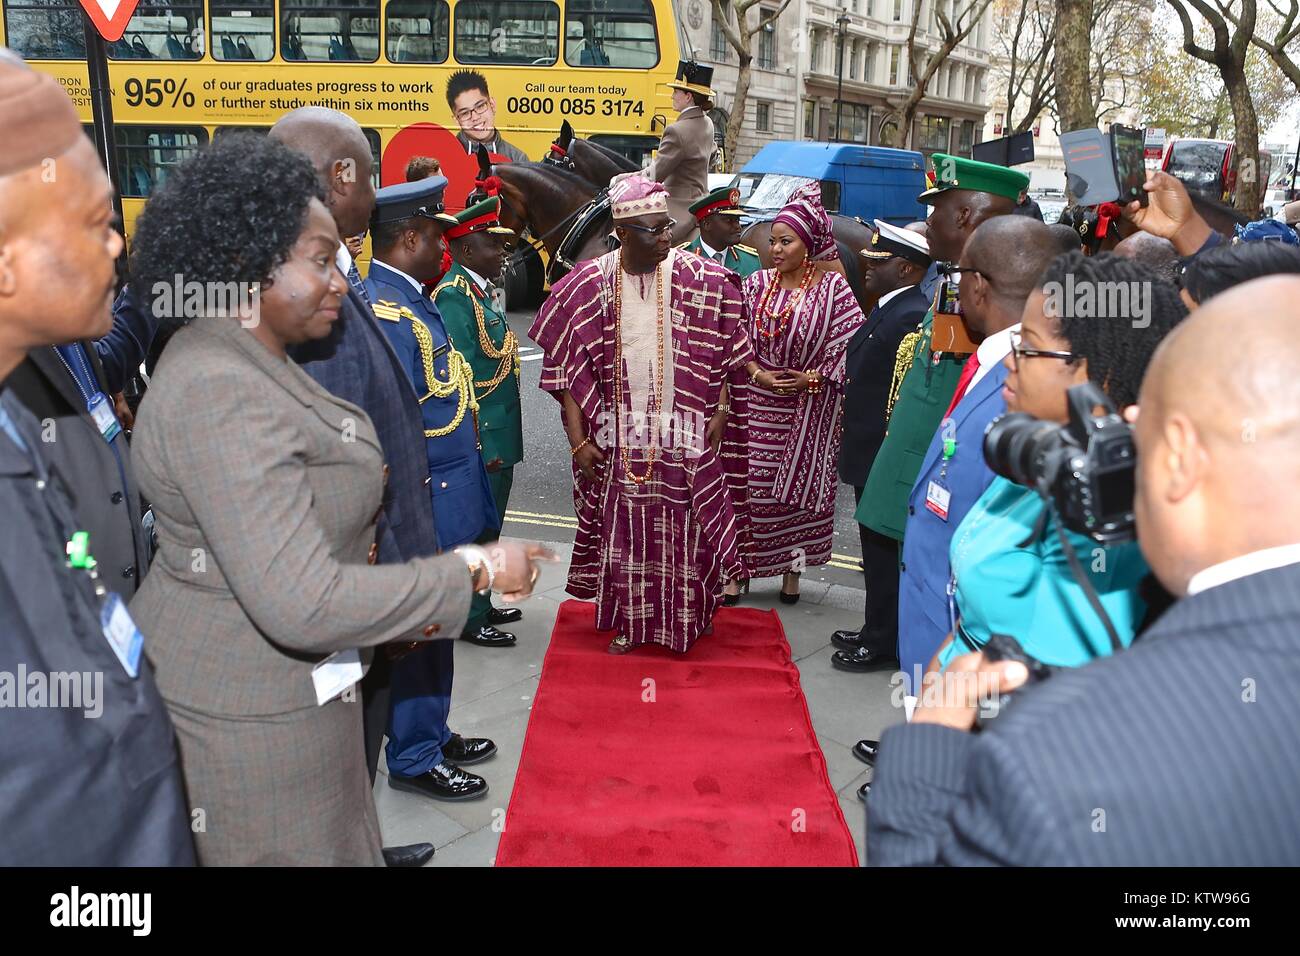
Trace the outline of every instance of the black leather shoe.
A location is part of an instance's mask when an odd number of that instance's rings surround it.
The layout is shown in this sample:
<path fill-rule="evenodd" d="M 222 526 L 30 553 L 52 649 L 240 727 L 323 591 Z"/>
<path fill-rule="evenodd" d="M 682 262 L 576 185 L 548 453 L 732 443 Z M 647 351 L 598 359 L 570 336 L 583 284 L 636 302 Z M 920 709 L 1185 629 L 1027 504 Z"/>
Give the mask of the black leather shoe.
<path fill-rule="evenodd" d="M 492 607 L 488 612 L 487 617 L 487 621 L 489 625 L 497 626 L 514 623 L 520 621 L 523 615 L 521 609 L 516 607 L 512 608 L 500 608 Z"/>
<path fill-rule="evenodd" d="M 877 740 L 864 739 L 859 741 L 853 746 L 852 751 L 853 755 L 863 762 L 870 766 L 874 766 L 878 751 L 879 743 Z"/>
<path fill-rule="evenodd" d="M 856 672 L 865 672 L 877 670 L 883 667 L 897 666 L 899 662 L 896 657 L 884 655 L 878 652 L 861 647 L 853 651 L 836 651 L 832 656 L 832 665 L 838 669 Z"/>
<path fill-rule="evenodd" d="M 855 651 L 861 644 L 862 639 L 860 631 L 852 630 L 836 630 L 831 637 L 831 643 L 838 648 L 848 651 Z"/>
<path fill-rule="evenodd" d="M 488 790 L 488 783 L 482 778 L 445 761 L 417 777 L 404 777 L 390 773 L 388 777 L 390 787 L 427 796 L 437 800 L 450 801 L 468 800 L 484 796 Z"/>
<path fill-rule="evenodd" d="M 864 802 L 866 802 L 869 794 L 872 783 L 872 781 L 867 781 L 858 789 L 857 794 L 858 798 Z"/>
<path fill-rule="evenodd" d="M 383 848 L 383 854 L 386 866 L 393 868 L 417 868 L 423 866 L 432 859 L 435 853 L 435 847 L 429 843 L 418 843 L 410 845 Z"/>
<path fill-rule="evenodd" d="M 492 647 L 510 647 L 516 645 L 516 638 L 513 634 L 498 630 L 495 626 L 488 624 L 481 627 L 475 631 L 468 631 L 462 635 L 461 639 L 481 646 Z"/>
<path fill-rule="evenodd" d="M 442 748 L 444 759 L 458 765 L 469 765 L 484 761 L 497 753 L 497 747 L 492 740 L 485 738 L 465 738 L 458 734 L 453 733 L 448 741 Z"/>

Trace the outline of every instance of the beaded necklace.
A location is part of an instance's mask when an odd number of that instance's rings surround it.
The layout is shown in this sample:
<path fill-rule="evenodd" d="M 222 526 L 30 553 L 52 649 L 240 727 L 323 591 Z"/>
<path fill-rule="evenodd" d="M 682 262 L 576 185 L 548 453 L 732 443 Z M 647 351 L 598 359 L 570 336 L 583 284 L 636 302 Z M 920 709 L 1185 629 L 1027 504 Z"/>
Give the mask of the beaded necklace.
<path fill-rule="evenodd" d="M 784 332 L 791 318 L 802 303 L 813 282 L 815 270 L 811 262 L 805 262 L 804 272 L 799 285 L 779 315 L 771 311 L 770 306 L 780 285 L 780 274 L 774 269 L 757 311 L 758 333 L 770 339 Z M 765 329 L 761 323 L 765 314 L 770 321 Z"/>

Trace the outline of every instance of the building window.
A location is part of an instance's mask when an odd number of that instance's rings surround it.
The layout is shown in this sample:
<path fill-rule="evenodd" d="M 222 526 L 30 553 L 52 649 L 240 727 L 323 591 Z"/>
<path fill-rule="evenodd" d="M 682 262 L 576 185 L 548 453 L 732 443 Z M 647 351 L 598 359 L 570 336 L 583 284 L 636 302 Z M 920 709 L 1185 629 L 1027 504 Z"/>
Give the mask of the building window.
<path fill-rule="evenodd" d="M 121 40 L 108 44 L 108 57 L 115 59 L 187 60 L 201 59 L 204 47 L 203 14 L 202 3 L 192 0 L 142 0 L 129 20 Z"/>
<path fill-rule="evenodd" d="M 825 60 L 825 35 L 823 31 L 815 30 L 812 33 L 812 48 L 811 71 L 818 73 L 824 72 L 823 68 Z"/>
<path fill-rule="evenodd" d="M 73 0 L 8 0 L 4 4 L 5 25 L 8 46 L 25 59 L 45 60 L 52 59 L 84 59 L 86 55 L 82 8 Z"/>
<path fill-rule="evenodd" d="M 645 69 L 655 66 L 659 61 L 654 8 L 649 0 L 570 0 L 566 7 L 566 28 L 565 61 L 572 66 L 594 66 L 633 69 Z"/>
<path fill-rule="evenodd" d="M 270 61 L 275 53 L 274 28 L 275 17 L 272 0 L 253 0 L 247 3 L 240 0 L 213 0 L 210 6 L 212 41 L 211 54 L 214 59 L 224 61 Z"/>
<path fill-rule="evenodd" d="M 848 55 L 848 75 L 849 79 L 854 80 L 858 79 L 857 72 L 858 55 L 859 53 L 858 43 L 855 39 L 849 46 Z"/>
<path fill-rule="evenodd" d="M 715 17 L 711 19 L 710 57 L 716 62 L 726 62 L 729 58 L 729 44 L 721 26 Z"/>
<path fill-rule="evenodd" d="M 893 5 L 892 20 L 895 22 L 902 22 L 902 16 L 903 0 L 893 0 Z"/>
<path fill-rule="evenodd" d="M 776 68 L 775 29 L 775 23 L 769 23 L 760 31 L 757 58 L 757 67 L 766 70 L 772 70 Z M 760 18 L 769 16 L 775 11 L 763 9 L 760 13 Z"/>
<path fill-rule="evenodd" d="M 208 141 L 207 131 L 202 127 L 153 127 L 117 125 L 115 129 L 115 151 L 122 196 L 128 198 L 146 198 L 164 181 L 173 169 L 191 156 Z"/>
<path fill-rule="evenodd" d="M 379 35 L 379 0 L 363 0 L 351 6 L 343 6 L 336 0 L 281 0 L 281 55 L 283 59 L 293 61 L 311 61 L 374 62 L 378 57 Z"/>
<path fill-rule="evenodd" d="M 901 63 L 901 48 L 898 46 L 890 46 L 890 60 L 889 73 L 887 79 L 888 85 L 901 85 L 900 71 Z"/>
<path fill-rule="evenodd" d="M 455 58 L 459 63 L 476 64 L 507 64 L 549 66 L 558 60 L 560 11 L 558 5 L 548 0 L 508 0 L 504 2 L 473 1 L 458 3 L 455 15 Z"/>
<path fill-rule="evenodd" d="M 919 149 L 928 152 L 946 152 L 949 147 L 950 118 L 946 117 L 928 116 L 922 117 L 919 126 Z"/>
<path fill-rule="evenodd" d="M 838 110 L 841 117 L 842 134 L 837 130 L 833 114 L 829 124 L 829 137 L 832 141 L 865 144 L 869 143 L 870 117 L 870 107 L 864 104 L 846 102 L 839 105 Z"/>
<path fill-rule="evenodd" d="M 956 154 L 967 158 L 971 158 L 973 149 L 975 128 L 975 122 L 972 120 L 963 120 L 960 125 L 959 130 Z"/>
<path fill-rule="evenodd" d="M 865 56 L 865 64 L 863 74 L 864 81 L 871 83 L 876 82 L 876 60 L 878 47 L 878 43 L 868 43 Z"/>
<path fill-rule="evenodd" d="M 816 113 L 816 103 L 812 100 L 805 100 L 803 104 L 803 134 L 805 139 L 811 140 L 816 138 L 816 127 L 815 123 Z"/>
<path fill-rule="evenodd" d="M 445 0 L 390 0 L 386 7 L 386 56 L 392 62 L 442 63 L 448 59 L 450 44 L 450 9 Z"/>
<path fill-rule="evenodd" d="M 883 146 L 894 147 L 898 146 L 898 124 L 895 118 L 887 117 L 881 123 L 879 134 L 879 144 Z"/>
<path fill-rule="evenodd" d="M 764 102 L 756 102 L 756 130 L 766 132 L 771 131 L 771 104 Z"/>

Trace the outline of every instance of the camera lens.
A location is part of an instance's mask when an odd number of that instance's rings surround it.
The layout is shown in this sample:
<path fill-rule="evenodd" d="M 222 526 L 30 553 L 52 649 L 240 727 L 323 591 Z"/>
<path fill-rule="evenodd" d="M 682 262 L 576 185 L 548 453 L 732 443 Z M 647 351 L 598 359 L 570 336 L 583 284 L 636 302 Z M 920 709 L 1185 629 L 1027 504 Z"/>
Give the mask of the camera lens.
<path fill-rule="evenodd" d="M 1007 413 L 991 422 L 986 430 L 984 440 L 984 455 L 989 467 L 997 474 L 1018 484 L 1030 487 L 1036 485 L 1040 469 L 1035 466 L 1035 462 L 1041 462 L 1049 451 L 1062 443 L 1059 424 L 1034 418 L 1026 413 Z"/>

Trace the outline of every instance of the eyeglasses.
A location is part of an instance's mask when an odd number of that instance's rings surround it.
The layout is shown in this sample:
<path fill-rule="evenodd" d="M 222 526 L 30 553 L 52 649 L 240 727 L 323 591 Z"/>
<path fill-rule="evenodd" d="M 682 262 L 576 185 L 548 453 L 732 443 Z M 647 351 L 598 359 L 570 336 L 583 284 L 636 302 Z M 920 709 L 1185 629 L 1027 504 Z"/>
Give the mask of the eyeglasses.
<path fill-rule="evenodd" d="M 477 119 L 483 116 L 488 110 L 490 106 L 490 100 L 485 98 L 473 107 L 456 111 L 455 116 L 458 121 L 463 122 L 471 118 Z"/>
<path fill-rule="evenodd" d="M 978 275 L 991 285 L 995 284 L 993 279 L 985 273 L 975 268 L 965 268 L 957 266 L 951 266 L 943 271 L 950 276 L 968 273 Z"/>
<path fill-rule="evenodd" d="M 1023 347 L 1021 343 L 1021 333 L 1014 330 L 1011 334 L 1011 346 L 1014 366 L 1018 371 L 1021 357 L 1045 357 L 1068 361 L 1077 360 L 1078 356 L 1074 353 L 1065 351 L 1037 349 Z"/>
<path fill-rule="evenodd" d="M 670 218 L 667 222 L 658 227 L 650 227 L 632 223 L 620 223 L 621 227 L 645 233 L 653 237 L 658 237 L 665 234 L 670 234 L 677 222 Z"/>

